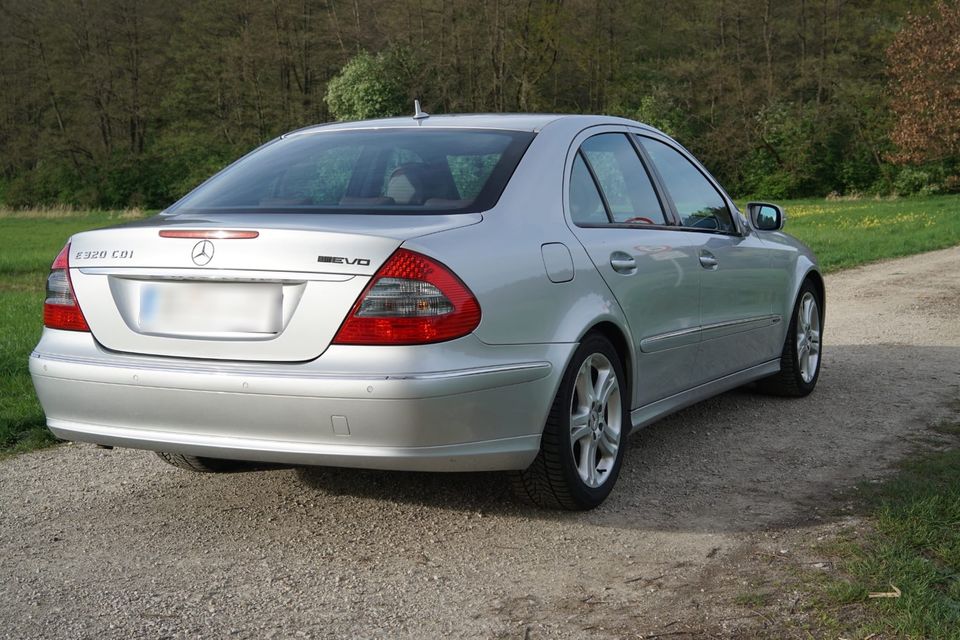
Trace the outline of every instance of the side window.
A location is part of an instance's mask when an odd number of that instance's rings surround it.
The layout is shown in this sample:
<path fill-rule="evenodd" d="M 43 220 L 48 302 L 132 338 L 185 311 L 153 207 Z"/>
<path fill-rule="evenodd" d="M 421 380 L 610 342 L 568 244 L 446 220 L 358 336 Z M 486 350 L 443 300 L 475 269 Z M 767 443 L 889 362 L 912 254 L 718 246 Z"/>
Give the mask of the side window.
<path fill-rule="evenodd" d="M 601 224 L 609 222 L 602 199 L 583 159 L 582 155 L 578 153 L 573 164 L 569 194 L 571 216 L 575 224 Z"/>
<path fill-rule="evenodd" d="M 679 152 L 666 144 L 643 136 L 638 136 L 640 143 L 650 156 L 660 175 L 677 209 L 683 226 L 688 227 L 729 232 L 736 231 L 730 212 L 723 197 L 703 174 L 686 158 Z"/>
<path fill-rule="evenodd" d="M 625 134 L 611 133 L 593 136 L 584 142 L 581 149 L 596 176 L 610 210 L 612 221 L 618 223 L 666 224 L 666 218 L 651 181 L 635 149 Z"/>

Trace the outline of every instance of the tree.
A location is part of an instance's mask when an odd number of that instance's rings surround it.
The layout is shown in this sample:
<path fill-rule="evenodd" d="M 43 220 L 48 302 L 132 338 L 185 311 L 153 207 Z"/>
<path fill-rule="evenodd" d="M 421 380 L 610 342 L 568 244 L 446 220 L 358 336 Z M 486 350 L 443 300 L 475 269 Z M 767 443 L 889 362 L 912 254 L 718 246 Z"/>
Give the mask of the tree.
<path fill-rule="evenodd" d="M 896 120 L 902 149 L 952 154 L 958 164 L 957 0 L 942 2 L 929 18 L 903 19 L 909 10 L 931 13 L 931 0 L 595 0 L 343 0 L 0 0 L 0 202 L 13 207 L 62 202 L 83 206 L 164 206 L 235 157 L 288 130 L 328 120 L 410 114 L 414 97 L 431 113 L 534 111 L 623 115 L 649 121 L 675 135 L 735 194 L 800 196 L 898 189 L 924 171 L 940 181 L 950 162 L 904 174 L 890 164 L 891 134 Z M 907 30 L 884 57 L 899 27 Z"/>
<path fill-rule="evenodd" d="M 940 0 L 929 15 L 912 15 L 887 50 L 888 67 L 890 78 L 891 106 L 897 118 L 890 137 L 899 150 L 890 157 L 900 163 L 921 163 L 960 159 L 960 2 Z"/>
<path fill-rule="evenodd" d="M 396 116 L 410 109 L 407 89 L 403 82 L 404 72 L 403 55 L 395 51 L 388 51 L 373 55 L 363 51 L 353 57 L 334 78 L 329 81 L 325 99 L 332 114 L 337 120 L 358 120 L 371 118 Z"/>

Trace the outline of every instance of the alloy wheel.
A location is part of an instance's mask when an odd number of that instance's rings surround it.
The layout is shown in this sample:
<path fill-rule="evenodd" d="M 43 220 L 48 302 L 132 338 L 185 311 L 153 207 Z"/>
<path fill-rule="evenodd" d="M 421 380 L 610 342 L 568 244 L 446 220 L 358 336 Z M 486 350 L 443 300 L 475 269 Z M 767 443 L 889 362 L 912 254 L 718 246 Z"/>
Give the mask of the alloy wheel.
<path fill-rule="evenodd" d="M 796 338 L 797 360 L 799 365 L 801 377 L 805 383 L 810 383 L 816 375 L 820 356 L 820 316 L 816 299 L 814 295 L 809 291 L 804 294 L 798 307 L 796 323 Z"/>
<path fill-rule="evenodd" d="M 622 434 L 622 400 L 619 383 L 614 369 L 607 357 L 595 352 L 584 360 L 577 374 L 570 412 L 570 442 L 579 477 L 588 487 L 597 488 L 606 482 L 616 462 Z"/>

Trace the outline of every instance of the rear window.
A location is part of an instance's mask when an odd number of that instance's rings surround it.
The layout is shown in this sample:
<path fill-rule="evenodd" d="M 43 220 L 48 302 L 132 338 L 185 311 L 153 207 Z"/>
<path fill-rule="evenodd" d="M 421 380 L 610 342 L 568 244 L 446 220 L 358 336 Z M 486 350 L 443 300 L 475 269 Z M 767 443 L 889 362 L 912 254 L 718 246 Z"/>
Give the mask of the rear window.
<path fill-rule="evenodd" d="M 187 211 L 359 213 L 460 213 L 484 211 L 495 205 L 534 134 L 523 132 L 484 130 L 381 129 L 309 133 L 296 135 L 267 144 L 213 177 L 170 208 L 171 213 Z"/>

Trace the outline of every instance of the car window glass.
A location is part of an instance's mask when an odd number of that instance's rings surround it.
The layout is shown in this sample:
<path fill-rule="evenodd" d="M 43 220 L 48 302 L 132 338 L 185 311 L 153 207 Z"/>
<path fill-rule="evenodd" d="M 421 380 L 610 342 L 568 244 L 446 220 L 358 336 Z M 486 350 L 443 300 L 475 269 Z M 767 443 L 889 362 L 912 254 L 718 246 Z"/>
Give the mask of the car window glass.
<path fill-rule="evenodd" d="M 612 133 L 593 136 L 583 143 L 581 148 L 594 172 L 608 204 L 613 222 L 620 223 L 665 224 L 666 220 L 652 183 L 634 147 L 625 134 Z"/>
<path fill-rule="evenodd" d="M 682 225 L 688 227 L 732 232 L 736 230 L 729 210 L 723 197 L 702 173 L 686 158 L 680 152 L 661 142 L 642 136 L 638 136 L 639 141 L 650 156 L 661 176 L 665 187 L 670 195 L 680 216 Z"/>
<path fill-rule="evenodd" d="M 423 163 L 423 158 L 409 149 L 403 148 L 394 148 L 387 152 L 388 157 L 385 169 L 382 173 L 382 182 L 380 186 L 380 194 L 385 193 L 389 186 L 389 182 L 399 168 L 408 165 L 414 165 Z"/>
<path fill-rule="evenodd" d="M 361 149 L 355 146 L 343 146 L 327 150 L 306 162 L 297 163 L 275 178 L 267 199 L 275 204 L 286 203 L 295 204 L 309 201 L 321 204 L 336 205 L 346 192 L 353 168 L 359 158 Z"/>
<path fill-rule="evenodd" d="M 476 155 L 447 155 L 446 160 L 453 180 L 460 197 L 466 199 L 471 199 L 477 196 L 499 160 L 499 156 L 494 154 Z"/>
<path fill-rule="evenodd" d="M 486 211 L 494 206 L 535 134 L 523 132 L 490 130 L 361 129 L 298 134 L 279 139 L 246 156 L 193 191 L 167 211 L 254 213 L 446 213 Z"/>
<path fill-rule="evenodd" d="M 575 224 L 603 224 L 609 222 L 601 197 L 585 163 L 579 152 L 575 159 L 572 171 L 569 195 L 571 216 Z"/>

